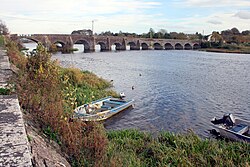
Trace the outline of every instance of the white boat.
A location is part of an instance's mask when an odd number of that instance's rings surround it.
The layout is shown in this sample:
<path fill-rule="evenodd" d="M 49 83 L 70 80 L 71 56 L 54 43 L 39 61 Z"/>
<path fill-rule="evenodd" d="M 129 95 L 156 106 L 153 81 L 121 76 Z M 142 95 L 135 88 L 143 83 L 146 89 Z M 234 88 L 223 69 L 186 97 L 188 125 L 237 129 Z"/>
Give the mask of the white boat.
<path fill-rule="evenodd" d="M 109 97 L 103 98 L 93 102 L 89 104 L 85 104 L 76 108 L 74 111 L 73 119 L 74 118 L 78 118 L 84 121 L 101 121 L 105 120 L 122 111 L 132 106 L 133 106 L 134 100 L 129 100 L 127 101 L 122 99 L 114 98 L 110 96 Z"/>
<path fill-rule="evenodd" d="M 217 119 L 215 118 L 211 121 L 217 129 L 218 129 L 221 136 L 232 140 L 237 141 L 250 142 L 250 135 L 249 131 L 250 123 L 249 121 L 238 118 L 236 118 L 231 114 L 225 114 L 222 119 Z"/>

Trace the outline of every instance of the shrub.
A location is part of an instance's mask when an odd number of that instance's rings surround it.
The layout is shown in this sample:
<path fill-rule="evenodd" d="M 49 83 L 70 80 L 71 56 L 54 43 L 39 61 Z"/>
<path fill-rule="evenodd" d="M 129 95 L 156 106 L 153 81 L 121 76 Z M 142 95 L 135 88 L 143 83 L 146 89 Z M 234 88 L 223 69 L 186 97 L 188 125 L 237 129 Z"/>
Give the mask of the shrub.
<path fill-rule="evenodd" d="M 24 70 L 26 66 L 27 60 L 27 59 L 20 51 L 19 53 L 19 48 L 17 44 L 15 42 L 8 40 L 7 41 L 6 45 L 7 51 L 7 53 L 9 57 L 11 63 L 15 64 L 19 69 Z"/>

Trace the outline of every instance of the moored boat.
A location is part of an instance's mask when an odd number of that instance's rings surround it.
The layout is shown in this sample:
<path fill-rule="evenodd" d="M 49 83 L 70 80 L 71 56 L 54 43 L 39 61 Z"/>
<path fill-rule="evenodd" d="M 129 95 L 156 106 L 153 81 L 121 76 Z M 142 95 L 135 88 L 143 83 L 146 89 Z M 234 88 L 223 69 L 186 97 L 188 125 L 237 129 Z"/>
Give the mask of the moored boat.
<path fill-rule="evenodd" d="M 211 121 L 219 131 L 220 135 L 223 137 L 236 141 L 250 142 L 250 135 L 249 131 L 250 123 L 249 121 L 234 117 L 232 114 L 227 114 L 222 117 L 224 118 L 218 119 L 215 118 Z"/>
<path fill-rule="evenodd" d="M 125 100 L 111 97 L 110 95 L 109 97 L 103 98 L 93 102 L 89 104 L 85 104 L 76 108 L 74 111 L 73 119 L 74 118 L 78 118 L 84 121 L 101 121 L 105 120 L 122 111 L 132 106 L 133 106 L 134 100 Z"/>

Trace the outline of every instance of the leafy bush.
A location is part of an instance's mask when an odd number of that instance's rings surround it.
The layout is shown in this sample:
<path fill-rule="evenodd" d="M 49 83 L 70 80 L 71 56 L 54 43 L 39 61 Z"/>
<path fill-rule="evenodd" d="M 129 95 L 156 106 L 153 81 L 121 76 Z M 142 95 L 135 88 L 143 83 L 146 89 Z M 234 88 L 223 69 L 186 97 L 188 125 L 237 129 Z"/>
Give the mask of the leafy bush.
<path fill-rule="evenodd" d="M 10 59 L 11 63 L 15 64 L 17 68 L 22 69 L 20 70 L 24 70 L 26 66 L 27 60 L 27 58 L 21 53 L 19 49 L 20 49 L 18 45 L 14 42 L 9 40 L 8 39 L 6 43 L 7 53 Z"/>
<path fill-rule="evenodd" d="M 224 44 L 222 47 L 223 49 L 234 50 L 240 49 L 241 48 L 237 45 L 228 44 Z"/>
<path fill-rule="evenodd" d="M 211 43 L 209 42 L 202 42 L 201 44 L 201 48 L 211 48 Z"/>

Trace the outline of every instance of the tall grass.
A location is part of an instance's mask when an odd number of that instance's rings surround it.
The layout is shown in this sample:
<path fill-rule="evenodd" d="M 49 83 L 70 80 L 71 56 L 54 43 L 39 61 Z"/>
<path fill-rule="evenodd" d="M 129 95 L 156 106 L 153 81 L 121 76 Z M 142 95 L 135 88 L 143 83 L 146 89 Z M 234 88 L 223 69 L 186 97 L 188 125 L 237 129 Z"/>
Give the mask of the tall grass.
<path fill-rule="evenodd" d="M 250 148 L 250 145 L 246 143 L 239 143 L 222 141 L 204 140 L 201 139 L 196 135 L 192 132 L 187 133 L 189 134 L 176 135 L 172 133 L 166 132 L 161 133 L 159 136 L 154 138 L 147 133 L 136 131 L 138 130 L 125 130 L 121 131 L 114 131 L 108 132 L 109 146 L 107 154 L 108 156 L 108 162 L 114 166 L 160 166 L 158 167 L 165 166 L 205 166 L 203 167 L 212 166 L 250 166 L 250 156 L 249 152 Z"/>

